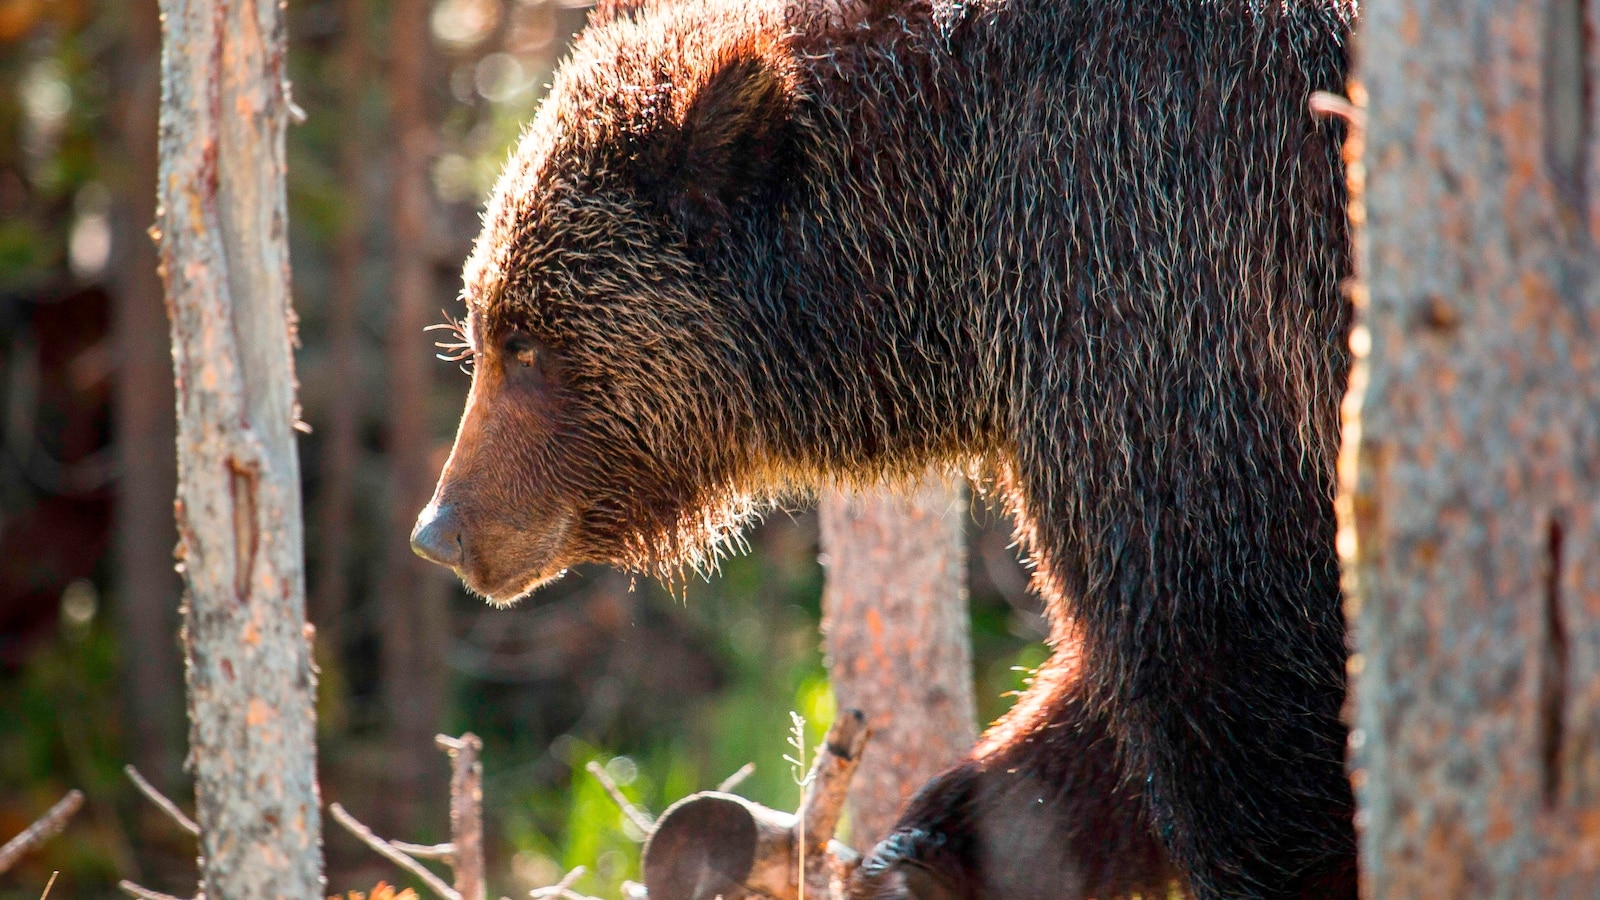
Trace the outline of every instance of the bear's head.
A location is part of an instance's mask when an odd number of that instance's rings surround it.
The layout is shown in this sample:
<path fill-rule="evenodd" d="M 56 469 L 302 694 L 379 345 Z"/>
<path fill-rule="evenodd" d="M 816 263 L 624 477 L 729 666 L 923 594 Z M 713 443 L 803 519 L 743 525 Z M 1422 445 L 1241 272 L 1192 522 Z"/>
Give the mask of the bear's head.
<path fill-rule="evenodd" d="M 756 507 L 751 490 L 764 463 L 752 412 L 738 280 L 729 258 L 736 234 L 762 228 L 794 163 L 798 96 L 793 58 L 771 12 L 745 6 L 688 3 L 595 23 L 583 34 L 498 182 L 464 276 L 465 313 L 456 345 L 471 367 L 472 383 L 452 453 L 411 537 L 418 554 L 455 570 L 469 588 L 494 602 L 512 601 L 577 563 L 602 562 L 659 573 L 709 561 Z"/>

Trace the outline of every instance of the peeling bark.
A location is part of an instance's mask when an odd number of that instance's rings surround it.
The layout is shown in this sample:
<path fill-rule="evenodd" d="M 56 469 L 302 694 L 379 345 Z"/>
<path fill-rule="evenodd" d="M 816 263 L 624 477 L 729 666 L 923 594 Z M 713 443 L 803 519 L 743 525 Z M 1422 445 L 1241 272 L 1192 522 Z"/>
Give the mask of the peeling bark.
<path fill-rule="evenodd" d="M 1374 897 L 1600 897 L 1600 255 L 1600 212 L 1588 197 L 1600 158 L 1593 127 L 1600 4 L 1587 0 L 1385 0 L 1365 5 L 1359 75 L 1368 95 L 1366 170 L 1352 165 L 1352 224 L 1366 226 L 1353 346 L 1357 361 L 1347 402 L 1340 541 L 1356 653 L 1351 660 L 1352 778 L 1359 794 L 1364 895 Z"/>
<path fill-rule="evenodd" d="M 286 237 L 284 30 L 280 5 L 274 0 L 163 0 L 164 39 L 159 192 L 160 257 L 170 319 L 177 393 L 179 464 L 177 514 L 180 563 L 188 593 L 183 630 L 189 692 L 191 755 L 201 839 L 201 891 L 213 899 L 322 897 L 320 822 L 314 751 L 313 675 L 305 626 L 299 470 L 293 431 L 298 415 L 291 347 L 294 331 Z"/>
<path fill-rule="evenodd" d="M 851 786 L 851 844 L 864 851 L 888 833 L 909 797 L 935 775 L 961 758 L 977 738 L 964 551 L 965 500 L 960 487 L 931 476 L 907 496 L 831 494 L 821 505 L 821 536 L 826 578 L 823 627 L 831 681 L 839 707 L 864 710 L 873 738 Z"/>

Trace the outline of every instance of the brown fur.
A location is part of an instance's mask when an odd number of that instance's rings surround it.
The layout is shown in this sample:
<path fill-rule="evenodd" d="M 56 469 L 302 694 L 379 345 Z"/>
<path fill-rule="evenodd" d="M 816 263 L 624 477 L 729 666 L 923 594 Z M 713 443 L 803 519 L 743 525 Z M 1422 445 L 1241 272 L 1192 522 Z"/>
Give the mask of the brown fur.
<path fill-rule="evenodd" d="M 704 2 L 603 9 L 566 64 L 492 197 L 464 285 L 476 372 L 459 436 L 418 541 L 492 601 L 510 601 L 575 563 L 601 561 L 661 573 L 713 563 L 764 503 L 823 483 L 900 478 L 939 464 L 982 474 L 1013 508 L 1051 611 L 1058 654 L 967 763 L 930 784 L 856 880 L 857 896 L 1109 897 L 1157 891 L 1174 876 L 1200 897 L 1353 896 L 1352 798 L 1342 770 L 1343 647 L 1330 499 L 1348 315 L 1336 287 L 1348 268 L 1335 126 L 1310 120 L 1305 96 L 1342 85 L 1348 0 L 1058 0 L 995 0 L 959 5 L 889 2 L 781 6 Z"/>

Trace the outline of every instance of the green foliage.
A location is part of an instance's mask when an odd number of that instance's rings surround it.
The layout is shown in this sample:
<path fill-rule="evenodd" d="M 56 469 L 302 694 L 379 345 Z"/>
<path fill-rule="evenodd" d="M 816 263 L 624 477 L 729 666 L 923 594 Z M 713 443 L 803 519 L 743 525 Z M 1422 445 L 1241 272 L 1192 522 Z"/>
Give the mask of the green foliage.
<path fill-rule="evenodd" d="M 96 887 L 114 885 L 125 841 L 114 816 L 95 816 L 93 807 L 116 803 L 127 796 L 120 736 L 111 725 L 117 722 L 118 673 L 116 635 L 104 617 L 91 616 L 86 622 L 63 618 L 60 630 L 21 673 L 0 682 L 0 841 L 10 838 L 74 786 L 86 792 L 88 809 L 79 812 L 67 832 L 42 846 L 0 882 L 0 900 L 36 900 L 53 870 L 65 873 L 52 892 L 57 896 L 93 896 Z"/>

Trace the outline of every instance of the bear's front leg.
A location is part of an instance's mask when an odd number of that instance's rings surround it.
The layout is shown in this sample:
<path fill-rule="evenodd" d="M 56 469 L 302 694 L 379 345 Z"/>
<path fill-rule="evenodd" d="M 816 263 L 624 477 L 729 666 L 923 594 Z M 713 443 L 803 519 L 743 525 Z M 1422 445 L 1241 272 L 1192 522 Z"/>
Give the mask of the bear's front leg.
<path fill-rule="evenodd" d="M 1213 647 L 1185 647 L 1176 656 L 1187 661 L 1187 669 L 1142 659 L 1126 663 L 1137 675 L 1117 699 L 1119 733 L 1127 763 L 1147 772 L 1146 797 L 1156 833 L 1163 837 L 1193 896 L 1204 900 L 1355 900 L 1357 889 L 1353 799 L 1343 760 L 1346 731 L 1341 721 L 1343 644 L 1335 625 L 1274 633 L 1251 633 L 1247 623 L 1221 617 Z"/>
<path fill-rule="evenodd" d="M 1046 665 L 1014 711 L 992 728 L 972 757 L 929 782 L 910 802 L 895 830 L 872 850 L 850 881 L 849 897 L 856 900 L 1069 900 L 1080 898 L 1166 897 L 1176 876 L 1149 824 L 1141 779 L 1132 781 L 1122 776 L 1116 744 L 1104 724 L 1077 695 L 1070 662 L 1059 656 Z"/>

